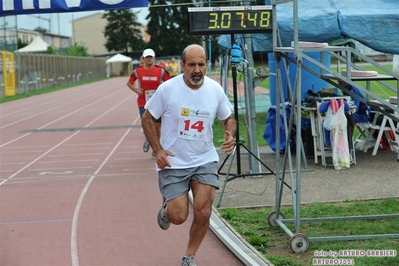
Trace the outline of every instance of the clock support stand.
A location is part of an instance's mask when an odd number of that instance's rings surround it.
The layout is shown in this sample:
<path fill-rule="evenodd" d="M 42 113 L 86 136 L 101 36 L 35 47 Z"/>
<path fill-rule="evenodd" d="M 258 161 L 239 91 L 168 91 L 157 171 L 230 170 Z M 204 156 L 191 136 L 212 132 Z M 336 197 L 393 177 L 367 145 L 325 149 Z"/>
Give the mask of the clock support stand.
<path fill-rule="evenodd" d="M 235 146 L 233 152 L 230 154 L 228 154 L 220 166 L 218 172 L 219 175 L 225 175 L 225 180 L 224 180 L 217 206 L 218 207 L 220 206 L 227 182 L 231 181 L 238 178 L 243 178 L 251 176 L 256 177 L 267 175 L 276 175 L 273 171 L 254 154 L 246 147 L 240 139 L 239 132 L 240 134 L 239 125 L 237 91 L 237 64 L 242 61 L 241 53 L 241 49 L 234 43 L 234 33 L 231 36 L 232 47 L 231 52 L 231 58 L 233 85 L 234 107 L 234 115 L 237 126 L 236 134 L 235 139 Z M 262 165 L 270 172 L 258 173 L 243 173 L 241 167 L 241 147 L 245 149 L 248 153 L 248 156 L 252 156 Z M 233 166 L 234 158 L 236 163 L 236 173 L 230 173 Z M 222 172 L 222 170 L 229 159 L 227 168 L 227 172 Z"/>

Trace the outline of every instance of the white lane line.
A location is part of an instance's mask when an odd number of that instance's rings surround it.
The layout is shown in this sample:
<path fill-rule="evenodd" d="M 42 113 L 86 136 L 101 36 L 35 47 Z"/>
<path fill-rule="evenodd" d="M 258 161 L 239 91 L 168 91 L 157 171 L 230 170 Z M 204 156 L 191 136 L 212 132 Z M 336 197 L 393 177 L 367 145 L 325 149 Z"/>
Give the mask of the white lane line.
<path fill-rule="evenodd" d="M 64 143 L 72 138 L 80 132 L 78 130 L 77 132 L 73 134 L 56 145 L 54 146 L 50 149 L 37 158 L 26 165 L 17 171 L 12 175 L 0 182 L 0 186 L 1 186 L 5 183 L 10 180 L 29 167 L 51 152 Z"/>
<path fill-rule="evenodd" d="M 7 182 L 4 186 L 20 184 L 23 184 L 34 183 L 35 185 L 40 183 L 44 183 L 48 184 L 50 182 L 56 182 L 68 180 L 72 180 L 83 179 L 88 180 L 86 179 L 90 177 L 90 175 L 75 175 L 71 176 L 60 176 L 47 178 L 39 177 L 41 178 L 35 177 L 22 179 L 18 178 L 19 179 L 11 179 L 13 180 Z"/>
<path fill-rule="evenodd" d="M 26 102 L 22 104 L 18 105 L 13 105 L 7 108 L 7 107 L 3 108 L 3 106 L 0 106 L 0 119 L 1 119 L 8 116 L 14 116 L 19 113 L 28 111 L 49 104 L 53 104 L 55 101 L 60 102 L 65 102 L 71 99 L 82 99 L 81 94 L 86 95 L 87 91 L 80 91 L 75 90 L 73 94 L 64 95 L 61 97 L 59 97 L 60 91 L 51 94 L 51 96 L 55 96 L 51 99 L 50 96 L 46 98 L 46 102 L 41 101 L 37 98 L 31 97 L 30 100 L 38 99 L 37 101 L 30 101 L 28 107 L 26 107 Z M 109 92 L 114 90 L 114 88 L 107 86 L 102 86 L 105 87 L 101 89 L 101 91 L 106 92 L 104 90 L 108 88 Z M 97 87 L 92 89 L 92 91 L 99 92 L 99 87 L 98 89 Z"/>
<path fill-rule="evenodd" d="M 72 266 L 79 266 L 78 256 L 77 243 L 77 229 L 79 217 L 79 213 L 84 199 L 87 192 L 91 184 L 95 178 L 99 173 L 115 152 L 118 147 L 119 147 L 130 131 L 131 129 L 129 128 L 113 149 L 105 159 L 96 171 L 92 175 L 82 191 L 76 205 L 72 221 L 71 240 L 71 252 Z"/>
<path fill-rule="evenodd" d="M 87 90 L 69 90 L 68 92 L 69 94 L 64 95 L 61 97 L 58 95 L 64 93 L 61 91 L 54 92 L 50 94 L 44 95 L 46 102 L 42 102 L 44 97 L 31 97 L 23 102 L 19 102 L 22 104 L 14 104 L 11 106 L 3 106 L 3 103 L 0 107 L 0 119 L 8 116 L 17 114 L 21 112 L 26 112 L 33 109 L 50 104 L 57 102 L 65 103 L 66 102 L 70 103 L 74 101 L 78 101 L 91 96 L 87 96 L 81 97 L 81 95 L 91 95 L 90 93 L 86 93 L 92 91 L 97 93 L 100 90 L 105 93 L 105 92 L 114 90 L 111 85 L 100 83 L 103 84 L 101 88 L 96 87 L 92 88 L 88 88 Z M 34 110 L 30 112 L 35 112 Z"/>
<path fill-rule="evenodd" d="M 102 155 L 105 153 L 80 153 L 79 156 L 97 156 Z M 57 155 L 49 155 L 49 157 L 63 157 L 74 156 L 75 158 L 76 154 L 61 154 Z"/>
<path fill-rule="evenodd" d="M 66 169 L 70 170 L 73 169 L 71 170 L 84 169 L 89 169 L 94 168 L 91 166 L 84 166 L 80 167 L 60 167 L 46 168 L 42 168 L 28 169 L 28 171 L 55 171 L 66 170 Z"/>
<path fill-rule="evenodd" d="M 103 167 L 120 144 L 130 131 L 130 127 L 125 134 L 114 148 L 113 150 L 94 174 L 90 178 L 88 182 L 83 190 L 75 208 L 74 215 L 72 220 L 71 241 L 71 251 L 72 265 L 77 266 L 79 265 L 77 249 L 77 225 L 79 214 L 80 209 L 85 195 L 96 175 Z M 42 158 L 46 155 L 60 146 L 81 132 L 82 131 L 78 131 L 73 134 L 31 162 L 27 165 L 16 172 L 1 182 L 0 185 L 1 186 L 26 169 Z M 96 119 L 87 124 L 86 127 L 90 126 L 92 124 L 124 102 L 132 97 L 130 96 L 101 115 Z M 27 136 L 31 134 L 31 132 L 20 137 L 2 145 L 0 145 L 0 148 L 5 146 L 17 140 Z M 81 110 L 82 110 L 100 101 L 99 100 L 78 110 Z M 138 115 L 132 125 L 135 125 L 140 118 Z M 40 128 L 42 128 L 50 124 L 56 122 L 54 121 L 44 126 Z M 111 96 L 112 94 L 107 97 L 102 98 L 102 100 L 107 98 Z M 70 115 L 78 111 L 77 109 L 76 111 L 69 114 Z M 118 91 L 113 94 L 120 93 Z"/>
<path fill-rule="evenodd" d="M 41 172 L 38 174 L 39 176 L 51 174 L 49 175 L 69 175 L 75 173 L 72 171 L 68 171 L 58 172 L 54 172 L 48 171 L 46 172 Z"/>
<path fill-rule="evenodd" d="M 70 219 L 60 219 L 56 220 L 41 220 L 29 221 L 25 221 L 7 222 L 0 222 L 0 225 L 6 225 L 23 224 L 27 224 L 44 223 L 48 223 L 65 222 L 69 222 L 72 220 Z"/>
<path fill-rule="evenodd" d="M 80 150 L 82 146 L 90 146 L 107 145 L 111 145 L 114 143 L 110 142 L 98 142 L 94 143 L 87 143 L 71 144 L 66 144 L 65 147 L 79 147 Z"/>
<path fill-rule="evenodd" d="M 90 104 L 75 110 L 75 111 L 71 112 L 40 127 L 37 129 L 42 129 L 71 115 L 85 109 L 114 95 L 121 92 L 121 91 L 117 91 L 104 97 L 98 100 L 93 102 Z M 34 115 L 14 122 L 4 126 L 0 128 L 1 129 L 23 121 L 44 113 L 48 112 L 54 109 L 61 108 L 59 107 L 65 106 L 71 103 L 72 102 L 70 102 L 63 105 L 61 105 L 55 108 L 50 109 Z M 0 148 L 5 146 L 16 141 L 25 137 L 31 134 L 31 132 L 29 132 L 19 137 L 1 145 L 0 144 Z M 97 119 L 92 121 L 89 125 L 93 123 L 97 120 L 101 118 L 104 114 L 100 116 Z M 123 101 L 121 103 L 132 97 L 133 96 L 130 96 Z M 106 113 L 107 113 L 111 110 L 113 110 L 116 106 L 107 111 Z M 88 128 L 88 125 L 84 126 Z"/>
<path fill-rule="evenodd" d="M 1 127 L 0 128 L 1 129 L 3 129 L 10 126 L 35 117 L 60 108 L 68 105 L 74 102 L 76 102 L 84 98 L 91 97 L 89 96 L 81 98 L 80 98 L 74 101 L 70 102 L 60 105 L 57 106 L 53 108 L 45 110 L 39 113 L 36 113 L 30 116 L 25 117 L 19 120 L 17 120 L 11 123 L 5 125 Z M 56 121 L 60 119 L 55 120 Z M 74 113 L 73 111 L 72 113 Z"/>
<path fill-rule="evenodd" d="M 69 163 L 74 162 L 95 162 L 100 160 L 98 159 L 84 159 L 80 160 L 70 160 L 66 161 Z M 54 160 L 50 161 L 46 160 L 47 161 L 39 162 L 41 164 L 50 164 L 61 163 L 65 163 L 65 160 Z"/>
<path fill-rule="evenodd" d="M 75 133 L 65 139 L 55 146 L 50 149 L 46 152 L 31 162 L 29 163 L 19 170 L 12 175 L 6 178 L 2 181 L 0 182 L 0 186 L 1 186 L 9 180 L 20 173 L 27 168 L 32 165 L 55 149 L 60 146 L 64 143 L 72 138 L 76 135 L 82 131 L 76 131 Z M 95 119 L 89 123 L 84 127 L 88 127 L 95 122 L 110 112 L 123 103 L 128 100 L 131 96 L 126 98 L 122 101 L 105 112 Z M 104 99 L 108 98 L 109 97 L 105 97 L 100 100 L 95 101 L 91 104 L 76 110 L 72 112 L 68 115 L 63 116 L 66 117 L 80 110 L 82 110 Z M 0 145 L 0 148 L 10 143 L 15 141 L 15 139 L 11 141 L 2 145 Z M 56 121 L 60 119 L 56 120 L 46 125 L 48 125 L 55 122 Z M 32 133 L 27 133 L 29 134 L 23 135 L 26 136 Z M 118 91 L 113 94 L 119 93 L 118 92 L 120 91 Z M 40 128 L 47 126 L 45 125 Z"/>

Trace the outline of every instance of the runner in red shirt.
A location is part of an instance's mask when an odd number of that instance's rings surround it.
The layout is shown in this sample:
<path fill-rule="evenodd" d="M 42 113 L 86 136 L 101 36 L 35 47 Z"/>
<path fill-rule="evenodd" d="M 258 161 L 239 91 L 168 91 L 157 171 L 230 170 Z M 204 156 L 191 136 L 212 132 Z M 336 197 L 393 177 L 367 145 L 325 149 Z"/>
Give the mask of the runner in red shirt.
<path fill-rule="evenodd" d="M 127 86 L 134 92 L 138 95 L 137 100 L 138 107 L 139 107 L 140 116 L 141 118 L 145 110 L 144 107 L 149 98 L 154 94 L 160 84 L 164 81 L 170 79 L 170 75 L 168 71 L 164 68 L 155 64 L 155 52 L 151 49 L 146 49 L 143 51 L 142 58 L 143 64 L 139 67 L 134 70 L 129 79 Z M 157 133 L 158 138 L 160 138 L 161 126 L 161 121 L 160 119 L 156 121 Z M 146 152 L 149 150 L 149 144 L 146 139 L 143 145 L 143 151 Z"/>

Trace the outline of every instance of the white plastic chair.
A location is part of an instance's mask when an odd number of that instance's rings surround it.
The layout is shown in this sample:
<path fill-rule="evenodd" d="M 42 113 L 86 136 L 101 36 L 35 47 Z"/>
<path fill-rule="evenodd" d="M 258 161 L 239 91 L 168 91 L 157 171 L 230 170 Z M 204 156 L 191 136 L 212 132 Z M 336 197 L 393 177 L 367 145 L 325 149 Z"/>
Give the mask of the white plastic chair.
<path fill-rule="evenodd" d="M 394 145 L 396 144 L 396 140 L 392 139 L 391 136 L 390 131 L 394 130 L 395 128 L 394 124 L 392 119 L 384 115 L 377 111 L 374 113 L 374 117 L 372 121 L 366 126 L 369 126 L 367 136 L 362 145 L 360 149 L 366 152 L 371 147 L 373 147 L 372 155 L 375 156 L 377 153 L 383 134 L 385 136 L 389 143 L 392 150 Z M 373 136 L 376 131 L 378 131 L 377 138 Z M 380 119 L 378 119 L 383 116 L 382 120 Z M 379 121 L 381 120 L 381 124 Z"/>

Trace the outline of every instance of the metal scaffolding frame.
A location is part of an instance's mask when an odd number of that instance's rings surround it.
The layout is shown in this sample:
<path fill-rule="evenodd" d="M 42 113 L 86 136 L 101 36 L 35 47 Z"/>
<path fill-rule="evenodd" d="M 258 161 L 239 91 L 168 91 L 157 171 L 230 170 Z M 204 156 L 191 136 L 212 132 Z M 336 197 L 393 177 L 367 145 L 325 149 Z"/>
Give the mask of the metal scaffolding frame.
<path fill-rule="evenodd" d="M 301 104 L 296 104 L 301 102 L 301 77 L 303 69 L 324 80 L 351 96 L 357 98 L 363 102 L 367 102 L 338 84 L 339 79 L 344 81 L 362 91 L 369 98 L 376 99 L 380 105 L 393 110 L 394 114 L 385 111 L 381 112 L 399 123 L 399 116 L 395 116 L 399 111 L 398 105 L 390 104 L 370 91 L 370 81 L 376 81 L 382 86 L 396 92 L 399 99 L 399 76 L 373 60 L 361 54 L 351 47 L 338 47 L 332 46 L 320 48 L 301 48 L 298 39 L 298 0 L 271 0 L 273 16 L 273 51 L 276 58 L 276 105 L 284 104 L 280 64 L 282 59 L 286 69 L 288 62 L 297 65 L 296 77 L 293 91 L 289 82 L 287 82 L 289 93 L 293 92 L 290 96 L 291 106 L 295 107 L 289 120 L 283 111 L 284 128 L 288 128 L 286 134 L 287 142 L 294 124 L 301 125 Z M 280 226 L 290 238 L 290 248 L 295 252 L 303 252 L 307 250 L 311 242 L 343 240 L 357 240 L 383 238 L 399 238 L 399 234 L 363 235 L 308 237 L 300 231 L 300 222 L 317 222 L 343 220 L 392 219 L 399 218 L 399 214 L 391 214 L 356 216 L 312 218 L 301 219 L 300 213 L 301 171 L 300 172 L 302 152 L 296 153 L 296 172 L 293 168 L 293 161 L 289 155 L 291 151 L 289 145 L 284 153 L 283 170 L 280 172 L 280 153 L 276 153 L 276 210 L 269 214 L 268 219 L 269 226 Z M 365 70 L 351 61 L 352 55 L 355 55 L 374 66 L 386 74 L 372 77 L 351 77 L 351 70 L 345 76 L 323 64 L 323 57 L 326 52 L 343 64 L 348 69 Z M 293 2 L 293 47 L 283 47 L 279 34 L 277 22 L 277 5 Z M 288 172 L 291 184 L 291 192 L 294 215 L 294 219 L 286 219 L 284 215 L 280 210 L 285 177 L 285 167 L 289 168 Z M 276 135 L 276 150 L 280 150 L 280 122 L 277 118 Z M 320 63 L 304 53 L 305 52 L 320 52 Z M 301 150 L 301 131 L 298 130 L 296 136 L 296 151 Z M 319 68 L 318 72 L 303 64 L 304 60 L 308 61 Z M 290 230 L 285 223 L 293 223 L 295 227 L 295 233 Z M 389 85 L 385 80 L 396 80 L 396 88 Z M 354 81 L 366 81 L 366 89 L 360 86 Z M 280 108 L 276 108 L 276 116 L 280 117 Z M 287 56 L 287 52 L 294 53 L 294 58 Z M 288 71 L 285 69 L 286 78 L 290 81 Z"/>

